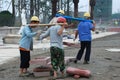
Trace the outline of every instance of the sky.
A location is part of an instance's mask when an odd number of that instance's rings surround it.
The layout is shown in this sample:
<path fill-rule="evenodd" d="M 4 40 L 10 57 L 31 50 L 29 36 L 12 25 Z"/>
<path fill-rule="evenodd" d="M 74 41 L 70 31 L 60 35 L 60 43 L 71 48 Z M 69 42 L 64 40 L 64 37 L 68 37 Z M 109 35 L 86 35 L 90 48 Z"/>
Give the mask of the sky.
<path fill-rule="evenodd" d="M 119 12 L 120 14 L 120 5 L 119 7 L 120 3 L 120 0 L 113 0 L 112 3 L 113 5 L 112 9 L 112 13 L 118 13 Z"/>
<path fill-rule="evenodd" d="M 79 8 L 79 11 L 89 11 L 89 0 L 79 0 L 79 6 L 80 4 Z M 112 0 L 112 14 L 116 13 L 120 13 L 120 5 L 119 7 L 120 3 L 120 0 Z"/>
<path fill-rule="evenodd" d="M 79 10 L 77 11 L 82 12 L 89 12 L 89 0 L 79 0 L 79 9 L 78 7 Z"/>
<path fill-rule="evenodd" d="M 79 9 L 78 7 L 79 10 L 77 11 L 82 12 L 88 12 L 89 10 L 89 0 L 79 0 Z M 112 3 L 113 7 L 112 5 L 112 12 L 113 14 L 116 13 L 120 12 L 120 8 L 119 3 L 120 5 L 120 0 L 113 0 Z M 4 2 L 4 6 L 5 8 L 1 10 L 7 10 L 8 9 L 11 13 L 12 9 L 10 5 L 9 10 L 8 7 L 11 0 L 3 0 L 8 2 Z M 6 3 L 6 4 L 5 5 L 5 3 Z"/>

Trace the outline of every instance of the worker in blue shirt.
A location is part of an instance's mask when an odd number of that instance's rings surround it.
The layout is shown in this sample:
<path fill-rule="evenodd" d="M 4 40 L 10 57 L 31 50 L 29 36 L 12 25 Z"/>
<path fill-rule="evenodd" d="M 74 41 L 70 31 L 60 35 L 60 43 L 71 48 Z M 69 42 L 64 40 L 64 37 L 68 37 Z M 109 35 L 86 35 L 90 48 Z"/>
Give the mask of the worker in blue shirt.
<path fill-rule="evenodd" d="M 92 42 L 91 30 L 94 31 L 95 29 L 94 23 L 92 23 L 88 21 L 81 21 L 78 25 L 78 27 L 76 31 L 75 32 L 75 37 L 74 41 L 77 37 L 77 35 L 79 35 L 79 39 L 81 47 L 80 50 L 79 50 L 75 60 L 74 63 L 77 63 L 78 60 L 82 60 L 80 59 L 82 58 L 85 48 L 86 50 L 84 61 L 84 64 L 89 64 L 91 51 L 91 40 Z M 91 19 L 90 18 L 90 13 L 86 12 L 85 14 L 84 12 L 84 18 L 87 20 Z"/>
<path fill-rule="evenodd" d="M 38 34 L 40 34 L 39 30 L 38 32 L 34 32 L 33 33 L 32 28 L 36 28 L 37 26 L 38 23 L 39 25 L 39 18 L 37 16 L 33 16 L 31 19 L 30 24 L 25 26 L 24 27 L 22 30 L 22 35 L 20 40 L 19 43 L 20 58 L 20 72 L 19 76 L 22 77 L 30 75 L 29 74 L 27 69 L 29 68 L 30 64 L 29 65 L 30 57 L 30 51 L 33 50 L 33 37 Z"/>

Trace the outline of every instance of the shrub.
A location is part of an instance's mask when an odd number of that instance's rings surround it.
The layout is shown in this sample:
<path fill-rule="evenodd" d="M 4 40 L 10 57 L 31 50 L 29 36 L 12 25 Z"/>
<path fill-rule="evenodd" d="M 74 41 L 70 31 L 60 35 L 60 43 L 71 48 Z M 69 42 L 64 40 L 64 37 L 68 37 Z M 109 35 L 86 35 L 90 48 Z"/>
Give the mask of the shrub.
<path fill-rule="evenodd" d="M 0 26 L 14 26 L 14 15 L 12 14 L 8 11 L 3 11 L 1 12 L 0 13 Z"/>

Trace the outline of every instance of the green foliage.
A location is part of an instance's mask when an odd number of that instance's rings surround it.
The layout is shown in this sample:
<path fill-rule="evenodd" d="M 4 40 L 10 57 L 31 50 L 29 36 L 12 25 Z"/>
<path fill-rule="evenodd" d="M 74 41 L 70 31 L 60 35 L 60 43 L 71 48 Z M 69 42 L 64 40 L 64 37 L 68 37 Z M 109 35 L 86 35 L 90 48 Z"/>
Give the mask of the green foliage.
<path fill-rule="evenodd" d="M 13 14 L 12 14 L 8 11 L 3 11 L 1 12 L 0 13 L 0 26 L 13 26 L 14 24 L 14 18 Z"/>

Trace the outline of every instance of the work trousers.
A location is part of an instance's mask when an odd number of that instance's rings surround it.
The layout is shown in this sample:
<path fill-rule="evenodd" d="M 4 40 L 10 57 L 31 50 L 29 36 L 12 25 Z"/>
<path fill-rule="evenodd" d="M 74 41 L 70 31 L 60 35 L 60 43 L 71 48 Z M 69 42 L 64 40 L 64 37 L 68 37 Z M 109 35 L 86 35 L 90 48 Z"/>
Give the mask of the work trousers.
<path fill-rule="evenodd" d="M 20 62 L 21 60 L 20 64 L 20 68 L 29 68 L 30 64 L 29 65 L 30 57 L 30 51 L 26 51 L 20 50 Z"/>
<path fill-rule="evenodd" d="M 86 61 L 90 61 L 91 48 L 91 41 L 81 41 L 80 44 L 81 46 L 79 47 L 81 47 L 79 51 L 78 52 L 77 56 L 76 57 L 77 60 L 81 60 L 82 57 L 85 49 L 86 49 L 85 57 L 84 60 Z"/>
<path fill-rule="evenodd" d="M 52 47 L 50 48 L 51 56 L 51 63 L 52 67 L 56 72 L 58 69 L 59 67 L 61 72 L 64 71 L 65 67 L 64 62 L 64 50 L 57 47 Z"/>

